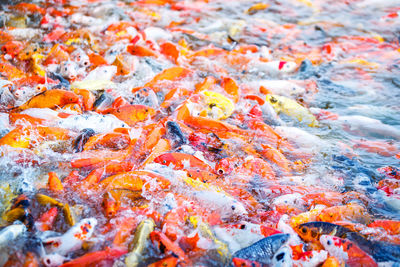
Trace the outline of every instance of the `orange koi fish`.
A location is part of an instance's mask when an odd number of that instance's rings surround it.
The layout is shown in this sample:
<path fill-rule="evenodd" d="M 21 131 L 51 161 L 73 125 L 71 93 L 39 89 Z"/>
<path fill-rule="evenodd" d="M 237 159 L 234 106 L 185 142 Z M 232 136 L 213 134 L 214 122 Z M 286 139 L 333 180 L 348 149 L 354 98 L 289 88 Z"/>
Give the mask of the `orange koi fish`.
<path fill-rule="evenodd" d="M 54 89 L 52 90 L 48 90 L 31 98 L 31 99 L 22 105 L 16 108 L 17 110 L 21 111 L 30 108 L 52 108 L 61 107 L 67 104 L 74 103 L 78 103 L 79 99 L 78 95 L 72 92 L 64 90 L 58 89 Z"/>
<path fill-rule="evenodd" d="M 203 161 L 192 155 L 183 153 L 175 152 L 171 153 L 162 154 L 154 159 L 154 162 L 159 163 L 163 165 L 169 166 L 171 164 L 175 166 L 175 168 L 180 170 L 184 169 L 193 168 L 197 168 L 202 170 L 206 170 L 210 172 L 212 172 L 213 171 L 211 167 Z"/>
<path fill-rule="evenodd" d="M 63 264 L 59 267 L 86 267 L 93 266 L 93 264 L 101 264 L 101 262 L 106 261 L 111 261 L 119 258 L 128 252 L 127 250 L 107 247 L 105 250 L 92 252 L 86 254 L 80 257 Z"/>
<path fill-rule="evenodd" d="M 123 121 L 132 127 L 133 126 L 138 122 L 143 121 L 151 117 L 155 114 L 155 110 L 152 108 L 147 106 L 141 105 L 124 105 L 126 106 L 119 107 L 111 111 L 112 112 L 109 113 L 114 115 L 119 119 Z"/>

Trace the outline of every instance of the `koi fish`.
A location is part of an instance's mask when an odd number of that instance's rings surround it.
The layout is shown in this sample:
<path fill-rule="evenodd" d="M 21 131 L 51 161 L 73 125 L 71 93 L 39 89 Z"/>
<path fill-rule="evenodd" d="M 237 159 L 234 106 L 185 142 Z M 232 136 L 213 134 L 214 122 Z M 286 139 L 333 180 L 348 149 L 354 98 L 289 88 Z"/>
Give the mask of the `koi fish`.
<path fill-rule="evenodd" d="M 222 219 L 229 218 L 236 215 L 243 215 L 248 214 L 243 204 L 225 192 L 219 187 L 196 180 L 187 177 L 183 179 L 186 184 L 192 188 L 192 196 L 199 201 L 212 208 L 216 210 L 220 213 Z"/>
<path fill-rule="evenodd" d="M 235 108 L 234 104 L 233 103 L 230 99 L 219 93 L 210 91 L 202 91 L 201 93 L 204 97 L 205 105 L 206 109 L 200 111 L 200 115 L 206 114 L 210 117 L 214 119 L 225 119 L 229 117 L 233 112 Z"/>
<path fill-rule="evenodd" d="M 303 122 L 307 124 L 311 127 L 318 127 L 318 122 L 314 115 L 306 108 L 299 104 L 295 101 L 286 97 L 277 95 L 266 95 L 266 99 L 274 108 L 277 113 L 283 113 L 291 117 L 296 118 L 299 122 Z"/>
<path fill-rule="evenodd" d="M 7 109 L 10 105 L 14 104 L 15 100 L 14 96 L 12 93 L 13 83 L 9 81 L 0 79 L 0 104 L 5 106 Z"/>
<path fill-rule="evenodd" d="M 197 168 L 202 170 L 206 170 L 212 172 L 212 170 L 210 166 L 200 159 L 192 155 L 184 153 L 177 152 L 173 152 L 171 153 L 166 153 L 159 156 L 154 159 L 154 162 L 157 163 L 168 166 L 173 165 L 175 169 L 182 170 L 182 169 Z"/>
<path fill-rule="evenodd" d="M 247 223 L 241 223 L 237 225 L 212 226 L 213 232 L 215 232 L 215 236 L 221 241 L 225 243 L 229 246 L 229 251 L 235 252 L 241 249 L 249 246 L 265 237 L 274 234 L 281 233 L 275 229 L 261 226 L 257 224 Z"/>
<path fill-rule="evenodd" d="M 353 232 L 348 234 L 346 238 L 357 245 L 361 249 L 370 255 L 378 262 L 384 262 L 391 261 L 398 262 L 400 257 L 400 245 L 393 244 L 385 242 L 369 240 L 357 233 Z"/>
<path fill-rule="evenodd" d="M 357 149 L 361 149 L 371 153 L 375 153 L 386 157 L 391 157 L 397 154 L 399 150 L 396 145 L 392 144 L 388 142 L 378 141 L 366 140 L 362 139 L 360 140 L 355 140 L 354 143 L 353 148 Z"/>
<path fill-rule="evenodd" d="M 285 74 L 294 72 L 297 69 L 298 65 L 294 62 L 285 61 L 281 61 L 277 60 L 279 61 L 261 62 L 257 62 L 253 63 L 254 67 L 262 71 L 264 71 L 270 74 L 274 74 L 285 73 Z"/>
<path fill-rule="evenodd" d="M 271 266 L 283 267 L 287 267 L 294 266 L 295 263 L 293 259 L 292 258 L 292 250 L 286 245 L 284 246 L 282 246 L 275 254 L 272 259 L 272 263 Z"/>
<path fill-rule="evenodd" d="M 126 105 L 112 110 L 110 113 L 127 124 L 132 127 L 133 126 L 138 122 L 144 121 L 145 120 L 151 117 L 155 114 L 155 110 L 152 108 L 148 106 L 140 105 Z"/>
<path fill-rule="evenodd" d="M 387 138 L 393 138 L 400 141 L 400 130 L 392 126 L 383 123 L 379 120 L 363 116 L 355 115 L 353 116 L 340 116 L 336 123 L 338 123 L 342 126 L 345 131 L 362 136 L 371 136 L 378 135 Z"/>
<path fill-rule="evenodd" d="M 43 243 L 46 247 L 46 251 L 51 254 L 58 254 L 63 256 L 70 252 L 80 249 L 82 246 L 83 242 L 88 240 L 92 235 L 97 224 L 97 220 L 94 218 L 88 218 L 82 220 L 78 223 L 69 229 L 66 233 L 61 236 L 57 237 L 51 237 L 43 239 Z"/>
<path fill-rule="evenodd" d="M 212 240 L 212 241 L 215 246 L 219 256 L 219 259 L 222 263 L 227 264 L 231 257 L 227 244 L 218 239 L 213 232 L 209 225 L 201 221 L 197 224 L 197 229 L 198 229 L 201 236 Z M 189 218 L 189 220 L 194 220 L 194 218 Z"/>
<path fill-rule="evenodd" d="M 312 153 L 316 153 L 323 149 L 332 145 L 317 136 L 310 133 L 299 128 L 296 127 L 278 126 L 275 129 L 281 136 L 286 138 L 298 146 L 301 147 L 301 151 L 304 153 L 308 152 Z"/>
<path fill-rule="evenodd" d="M 255 261 L 266 264 L 271 264 L 272 259 L 276 252 L 289 240 L 290 234 L 276 234 L 271 236 L 264 238 L 248 247 L 247 247 L 236 252 L 231 256 L 234 258 L 239 258 L 248 260 Z"/>
<path fill-rule="evenodd" d="M 72 53 L 71 54 L 71 59 L 75 62 L 82 68 L 82 67 L 86 68 L 87 67 L 91 64 L 90 61 L 89 56 L 81 49 L 77 49 Z"/>
<path fill-rule="evenodd" d="M 93 129 L 89 128 L 86 128 L 82 130 L 80 135 L 74 140 L 73 145 L 74 152 L 82 152 L 84 148 L 85 145 L 90 138 L 91 137 L 95 135 L 95 133 Z"/>
<path fill-rule="evenodd" d="M 318 216 L 318 221 L 329 222 L 339 221 L 343 220 L 347 220 L 364 223 L 369 223 L 371 220 L 371 218 L 367 211 L 363 206 L 356 204 L 346 204 L 348 205 L 336 206 L 331 207 L 323 210 L 321 212 Z"/>
<path fill-rule="evenodd" d="M 146 243 L 149 238 L 150 234 L 154 229 L 155 225 L 154 221 L 151 219 L 145 219 L 140 223 L 135 232 L 134 238 L 130 245 L 131 249 L 131 251 L 130 251 L 125 259 L 125 263 L 127 267 L 133 267 L 138 266 L 141 261 L 142 255 L 144 250 L 146 246 Z"/>
<path fill-rule="evenodd" d="M 0 247 L 3 247 L 7 245 L 7 244 L 15 239 L 28 230 L 24 224 L 12 224 L 14 225 L 10 225 L 4 228 L 0 231 Z"/>
<path fill-rule="evenodd" d="M 6 55 L 8 55 L 12 57 L 13 58 L 17 56 L 24 48 L 25 44 L 19 41 L 9 41 L 1 47 L 1 51 Z"/>
<path fill-rule="evenodd" d="M 356 266 L 370 266 L 376 267 L 378 266 L 374 259 L 372 258 L 355 244 L 351 241 L 334 236 L 327 235 L 323 235 L 320 237 L 320 241 L 324 248 L 328 251 L 330 255 L 334 256 L 347 265 L 351 267 Z"/>
<path fill-rule="evenodd" d="M 96 133 L 105 133 L 113 131 L 116 128 L 128 128 L 127 124 L 111 114 L 103 115 L 95 113 L 88 113 L 80 115 L 73 115 L 66 118 L 58 121 L 58 127 L 69 129 L 75 131 L 80 132 L 88 128 L 92 129 Z"/>
<path fill-rule="evenodd" d="M 256 87 L 262 86 L 266 88 L 269 91 L 276 95 L 279 95 L 287 97 L 299 96 L 304 94 L 306 93 L 306 89 L 304 87 L 300 86 L 293 82 L 284 80 L 261 80 L 253 83 L 255 84 L 251 84 L 252 86 Z"/>
<path fill-rule="evenodd" d="M 80 72 L 80 68 L 79 68 L 78 64 L 72 61 L 66 61 L 60 64 L 60 73 L 63 77 L 68 79 L 70 80 L 74 80 L 79 77 L 78 76 Z"/>
<path fill-rule="evenodd" d="M 51 209 L 41 215 L 39 219 L 36 221 L 35 222 L 35 226 L 38 230 L 43 232 L 51 229 L 56 219 L 58 214 L 58 210 L 57 207 L 52 207 Z"/>
<path fill-rule="evenodd" d="M 257 3 L 253 5 L 249 8 L 249 9 L 245 11 L 246 14 L 253 15 L 258 12 L 266 9 L 270 6 L 269 5 L 265 3 Z"/>
<path fill-rule="evenodd" d="M 169 121 L 166 123 L 167 135 L 173 142 L 175 147 L 178 147 L 185 144 L 188 144 L 188 140 L 184 135 L 181 130 L 179 124 L 173 121 Z"/>
<path fill-rule="evenodd" d="M 2 61 L 0 64 L 0 74 L 1 74 L 9 79 L 19 78 L 24 77 L 24 72 L 10 64 Z"/>
<path fill-rule="evenodd" d="M 81 81 L 75 81 L 75 82 L 71 84 L 71 88 L 74 89 L 78 89 L 97 90 L 101 90 L 115 87 L 115 84 L 111 81 L 112 77 L 114 77 L 117 72 L 117 67 L 115 66 L 100 66 L 93 70 Z"/>
<path fill-rule="evenodd" d="M 78 103 L 79 99 L 78 95 L 72 92 L 64 90 L 58 89 L 54 89 L 52 90 L 48 90 L 33 97 L 28 101 L 22 105 L 16 108 L 21 111 L 31 108 L 54 108 L 66 105 L 72 103 Z"/>
<path fill-rule="evenodd" d="M 319 240 L 322 235 L 333 235 L 338 237 L 345 238 L 346 234 L 350 232 L 347 228 L 334 224 L 326 222 L 307 222 L 294 227 L 294 229 L 296 232 L 304 241 L 319 244 Z"/>
<path fill-rule="evenodd" d="M 127 253 L 127 251 L 123 249 L 111 248 L 107 247 L 105 250 L 97 251 L 88 253 L 78 258 L 72 260 L 61 265 L 60 267 L 75 267 L 79 266 L 82 267 L 86 267 L 93 266 L 93 264 L 101 264 L 102 261 L 108 261 L 117 259 Z"/>

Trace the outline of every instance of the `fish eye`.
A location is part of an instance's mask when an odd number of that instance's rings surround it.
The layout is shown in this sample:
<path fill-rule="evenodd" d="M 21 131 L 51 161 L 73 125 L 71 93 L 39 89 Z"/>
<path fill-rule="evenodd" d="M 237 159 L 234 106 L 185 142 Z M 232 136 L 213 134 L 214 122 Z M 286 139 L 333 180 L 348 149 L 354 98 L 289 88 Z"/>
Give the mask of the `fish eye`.
<path fill-rule="evenodd" d="M 272 103 L 277 103 L 278 102 L 276 98 L 272 97 L 270 99 L 271 104 Z"/>
<path fill-rule="evenodd" d="M 304 226 L 301 230 L 304 234 L 307 233 L 307 230 Z"/>
<path fill-rule="evenodd" d="M 224 174 L 224 170 L 222 169 L 218 169 L 218 174 L 223 175 Z"/>
<path fill-rule="evenodd" d="M 327 246 L 328 244 L 330 246 L 332 243 L 329 239 L 327 242 Z"/>
<path fill-rule="evenodd" d="M 233 205 L 232 204 L 231 208 L 233 211 L 237 208 Z"/>
<path fill-rule="evenodd" d="M 280 252 L 277 256 L 276 254 L 276 258 L 279 262 L 280 261 L 284 258 L 285 253 L 283 251 L 281 254 Z"/>
<path fill-rule="evenodd" d="M 163 160 L 163 164 L 166 164 L 167 163 L 166 160 Z"/>

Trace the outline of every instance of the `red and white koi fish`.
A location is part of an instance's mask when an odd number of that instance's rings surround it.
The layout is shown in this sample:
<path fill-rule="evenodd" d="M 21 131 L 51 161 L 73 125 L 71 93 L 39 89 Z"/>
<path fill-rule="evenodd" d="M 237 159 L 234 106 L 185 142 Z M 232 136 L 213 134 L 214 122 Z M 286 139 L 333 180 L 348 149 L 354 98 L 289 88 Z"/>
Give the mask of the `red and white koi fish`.
<path fill-rule="evenodd" d="M 334 236 L 326 235 L 322 235 L 320 238 L 320 242 L 329 253 L 330 255 L 335 257 L 346 264 L 346 266 L 354 267 L 357 266 L 363 266 L 378 267 L 377 263 L 371 257 L 352 242 L 351 241 Z"/>
<path fill-rule="evenodd" d="M 43 240 L 43 244 L 45 244 L 47 252 L 50 254 L 43 257 L 43 262 L 47 265 L 53 265 L 51 261 L 55 258 L 59 259 L 60 257 L 54 255 L 57 254 L 63 256 L 70 252 L 80 249 L 84 241 L 86 241 L 93 235 L 94 229 L 97 224 L 97 220 L 94 218 L 87 218 L 82 220 L 77 224 L 70 228 L 64 235 L 57 237 L 53 237 L 47 238 Z"/>

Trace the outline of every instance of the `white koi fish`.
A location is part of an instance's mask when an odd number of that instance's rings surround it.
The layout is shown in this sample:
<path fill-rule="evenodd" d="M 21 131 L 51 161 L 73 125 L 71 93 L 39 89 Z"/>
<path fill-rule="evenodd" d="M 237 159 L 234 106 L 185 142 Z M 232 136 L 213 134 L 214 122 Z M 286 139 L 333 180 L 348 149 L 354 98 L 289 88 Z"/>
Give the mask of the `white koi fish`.
<path fill-rule="evenodd" d="M 82 220 L 78 223 L 69 229 L 66 233 L 61 236 L 57 237 L 51 237 L 42 241 L 46 245 L 47 251 L 61 255 L 65 255 L 70 252 L 74 251 L 81 248 L 83 242 L 87 240 L 93 235 L 94 229 L 97 224 L 97 220 L 94 218 L 87 218 Z"/>
<path fill-rule="evenodd" d="M 23 234 L 26 230 L 27 229 L 25 225 L 21 224 L 14 224 L 6 227 L 0 231 L 0 247 L 1 247 L 7 244 L 18 237 L 19 235 Z"/>

